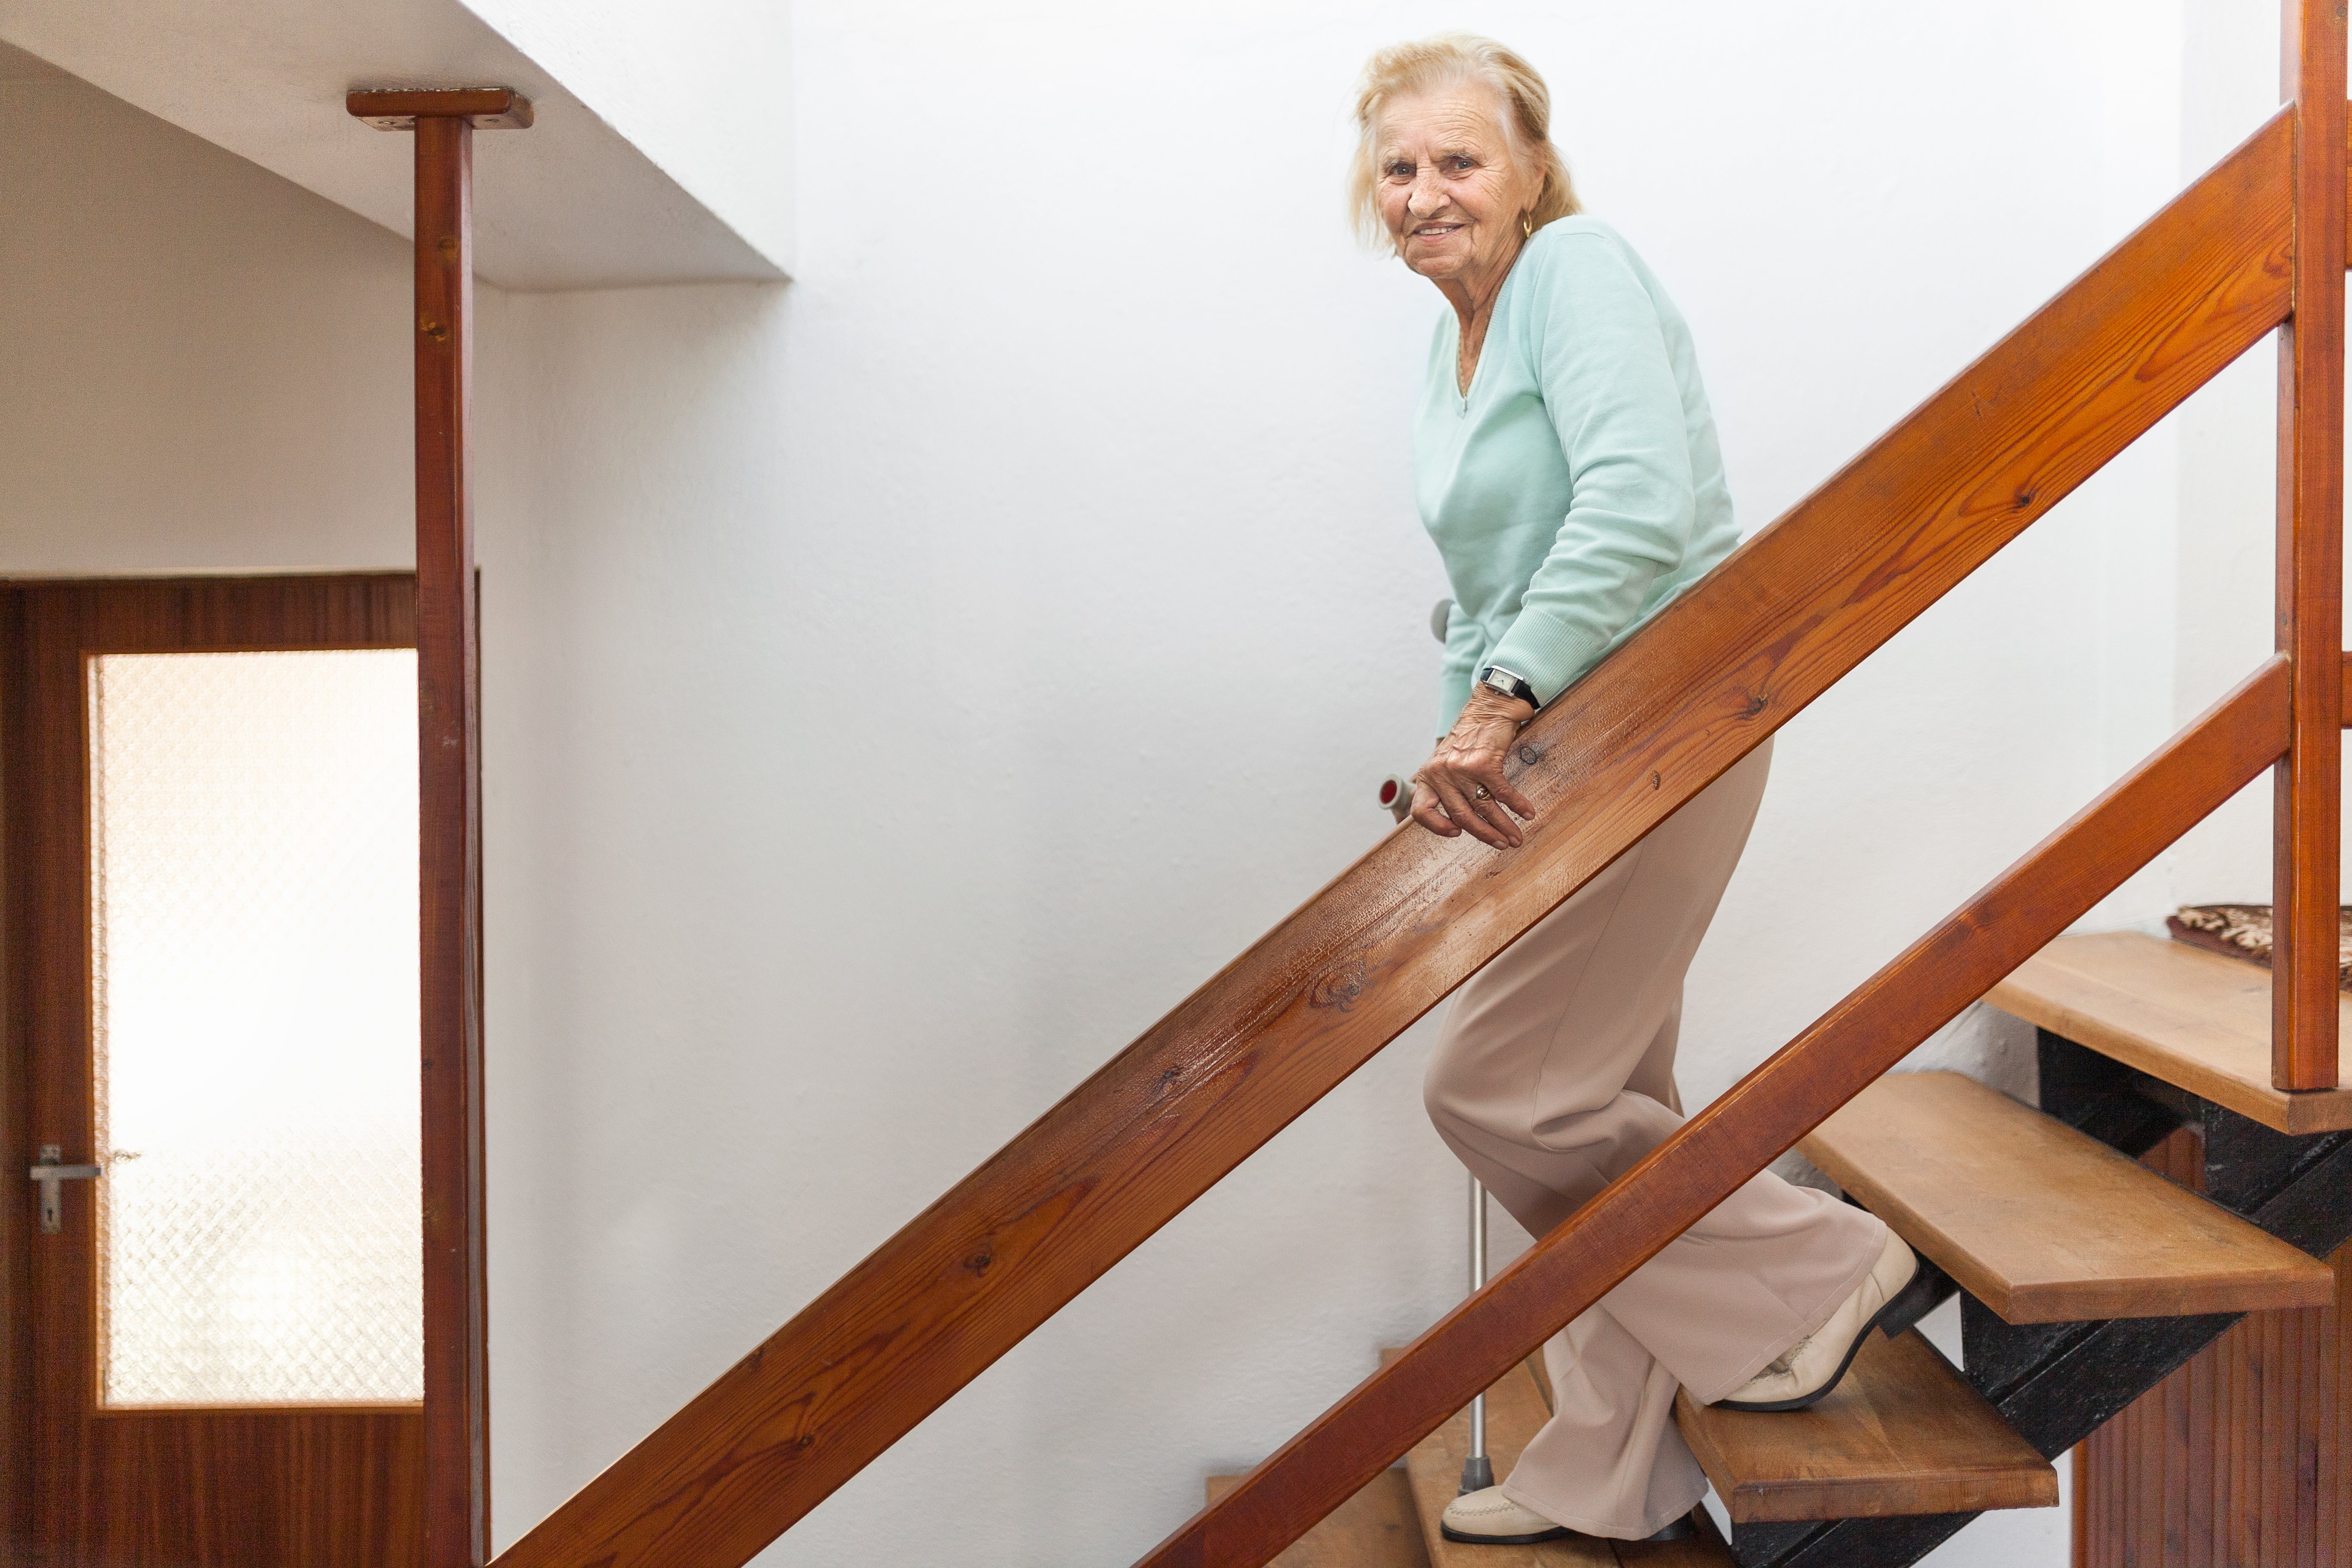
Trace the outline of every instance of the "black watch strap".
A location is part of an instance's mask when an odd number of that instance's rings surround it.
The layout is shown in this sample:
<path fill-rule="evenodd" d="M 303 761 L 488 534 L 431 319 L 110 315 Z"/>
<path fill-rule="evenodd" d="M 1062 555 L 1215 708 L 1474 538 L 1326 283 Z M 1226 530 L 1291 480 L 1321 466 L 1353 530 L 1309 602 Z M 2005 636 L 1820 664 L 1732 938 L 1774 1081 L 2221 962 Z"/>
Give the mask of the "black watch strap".
<path fill-rule="evenodd" d="M 1540 707 L 1533 689 L 1521 676 L 1491 664 L 1480 670 L 1476 678 L 1476 683 L 1505 695 L 1528 702 L 1532 707 Z"/>

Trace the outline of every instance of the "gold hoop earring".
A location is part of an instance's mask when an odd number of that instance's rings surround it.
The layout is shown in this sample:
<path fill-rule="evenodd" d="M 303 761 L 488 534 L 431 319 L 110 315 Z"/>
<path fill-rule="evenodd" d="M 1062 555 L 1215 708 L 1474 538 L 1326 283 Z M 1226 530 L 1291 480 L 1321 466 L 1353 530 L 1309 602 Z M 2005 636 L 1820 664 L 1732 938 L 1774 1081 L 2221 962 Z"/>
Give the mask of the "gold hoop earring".
<path fill-rule="evenodd" d="M 1532 232 L 1531 214 L 1523 210 L 1521 219 L 1523 238 L 1531 237 Z"/>

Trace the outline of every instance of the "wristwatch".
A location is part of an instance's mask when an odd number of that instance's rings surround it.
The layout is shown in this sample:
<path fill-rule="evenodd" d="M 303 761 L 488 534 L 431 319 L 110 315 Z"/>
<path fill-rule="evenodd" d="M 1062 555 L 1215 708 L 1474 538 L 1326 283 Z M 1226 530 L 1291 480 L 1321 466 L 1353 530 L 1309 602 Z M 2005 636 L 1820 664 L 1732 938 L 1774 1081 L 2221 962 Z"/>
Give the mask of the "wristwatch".
<path fill-rule="evenodd" d="M 1532 707 L 1539 707 L 1535 692 L 1528 681 L 1518 675 L 1498 666 L 1489 665 L 1480 670 L 1475 679 L 1477 684 L 1502 696 L 1526 701 Z"/>

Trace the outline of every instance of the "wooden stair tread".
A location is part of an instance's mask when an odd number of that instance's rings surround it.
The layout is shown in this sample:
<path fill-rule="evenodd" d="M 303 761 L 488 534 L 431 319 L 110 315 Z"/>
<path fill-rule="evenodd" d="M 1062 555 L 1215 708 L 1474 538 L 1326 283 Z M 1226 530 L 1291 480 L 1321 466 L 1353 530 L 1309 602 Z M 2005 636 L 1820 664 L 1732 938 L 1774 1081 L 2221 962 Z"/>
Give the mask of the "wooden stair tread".
<path fill-rule="evenodd" d="M 2286 1133 L 2301 1134 L 2352 1128 L 2352 1089 L 2284 1092 L 2270 1085 L 2271 973 L 2252 963 L 2136 931 L 2058 938 L 1987 994 L 1986 1000 L 2000 1009 Z M 2352 997 L 2339 996 L 2339 1016 L 2347 1037 L 2352 1037 Z"/>
<path fill-rule="evenodd" d="M 2246 1311 L 2326 1305 L 2333 1300 L 2334 1277 L 2328 1266 L 2079 1131 L 1957 1072 L 1890 1074 L 1862 1092 L 1801 1142 L 1803 1154 L 2000 1316 L 2013 1324 Z"/>
<path fill-rule="evenodd" d="M 1383 1472 L 1270 1563 L 1267 1568 L 1430 1568 L 1406 1474 L 1401 1468 Z M 1213 1505 L 1243 1479 L 1236 1475 L 1208 1477 L 1205 1497 Z"/>
<path fill-rule="evenodd" d="M 1671 1543 L 1612 1542 L 1579 1535 L 1526 1546 L 1475 1545 L 1446 1542 L 1439 1533 L 1439 1515 L 1458 1492 L 1463 1463 L 1469 1451 L 1467 1411 L 1457 1414 L 1411 1450 L 1405 1467 L 1419 1515 L 1424 1552 L 1433 1568 L 1733 1568 L 1733 1556 L 1702 1513 L 1700 1537 Z M 1511 1370 L 1487 1394 L 1487 1450 L 1496 1479 L 1504 1479 L 1549 1415 L 1546 1388 L 1532 1358 Z M 1384 1351 L 1383 1362 L 1399 1352 Z"/>
<path fill-rule="evenodd" d="M 1838 1389 L 1811 1409 L 1779 1413 L 1737 1412 L 1697 1405 L 1685 1391 L 1677 1396 L 1675 1414 L 1681 1430 L 1736 1523 L 1827 1520 L 2054 1506 L 2059 1500 L 2056 1472 L 1914 1330 L 1891 1342 L 1874 1330 Z"/>

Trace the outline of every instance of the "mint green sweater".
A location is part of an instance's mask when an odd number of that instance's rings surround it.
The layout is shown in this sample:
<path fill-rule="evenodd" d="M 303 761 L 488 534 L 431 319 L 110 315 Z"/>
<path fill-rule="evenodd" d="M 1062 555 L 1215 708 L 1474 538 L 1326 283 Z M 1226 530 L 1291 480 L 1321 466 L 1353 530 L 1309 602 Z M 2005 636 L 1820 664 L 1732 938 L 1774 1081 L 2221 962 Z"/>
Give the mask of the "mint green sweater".
<path fill-rule="evenodd" d="M 1547 704 L 1684 588 L 1722 560 L 1738 541 L 1714 426 L 1685 322 L 1647 267 L 1612 227 L 1577 216 L 1550 223 L 1529 238 L 1502 287 L 1467 397 L 1457 392 L 1458 320 L 1449 308 L 1437 327 L 1414 430 L 1414 472 L 1420 513 L 1444 562 L 1454 597 L 1442 668 L 1441 734 L 1466 703 L 1475 670 L 1492 662 L 1524 677 Z"/>

